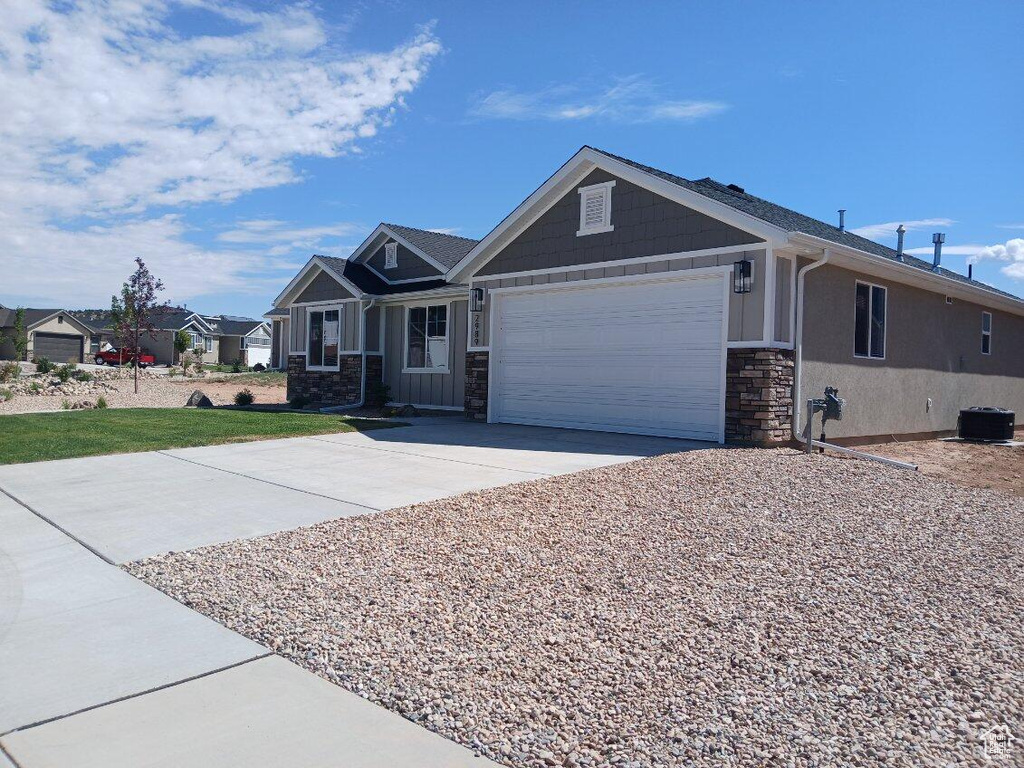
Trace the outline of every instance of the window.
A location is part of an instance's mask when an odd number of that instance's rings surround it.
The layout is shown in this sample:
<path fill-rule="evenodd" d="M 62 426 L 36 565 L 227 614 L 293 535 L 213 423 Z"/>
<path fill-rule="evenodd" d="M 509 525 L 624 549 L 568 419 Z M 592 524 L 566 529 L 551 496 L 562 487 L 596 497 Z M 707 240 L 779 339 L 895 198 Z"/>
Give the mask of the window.
<path fill-rule="evenodd" d="M 886 292 L 884 287 L 857 282 L 856 287 L 855 324 L 855 356 L 881 359 L 885 357 Z"/>
<path fill-rule="evenodd" d="M 202 335 L 195 331 L 189 331 L 190 345 L 191 350 L 198 349 L 204 347 L 203 339 Z"/>
<path fill-rule="evenodd" d="M 577 236 L 609 232 L 614 229 L 611 223 L 611 191 L 616 182 L 612 181 L 577 189 L 580 195 L 580 221 Z"/>
<path fill-rule="evenodd" d="M 385 269 L 392 269 L 397 267 L 397 250 L 398 244 L 395 242 L 389 242 L 385 244 Z"/>
<path fill-rule="evenodd" d="M 337 369 L 339 364 L 340 322 L 340 312 L 337 308 L 327 310 L 309 310 L 308 315 L 308 326 L 307 367 L 318 368 Z"/>
<path fill-rule="evenodd" d="M 447 304 L 412 307 L 408 308 L 406 364 L 406 369 L 448 371 Z"/>
<path fill-rule="evenodd" d="M 986 355 L 991 354 L 992 326 L 992 313 L 988 312 L 982 312 L 982 329 L 981 352 Z"/>
<path fill-rule="evenodd" d="M 212 337 L 208 336 L 204 336 L 204 347 L 206 352 L 211 352 L 213 347 L 213 341 Z"/>
<path fill-rule="evenodd" d="M 271 346 L 271 340 L 269 337 L 259 336 L 251 336 L 243 339 L 243 348 L 258 347 L 264 347 Z"/>

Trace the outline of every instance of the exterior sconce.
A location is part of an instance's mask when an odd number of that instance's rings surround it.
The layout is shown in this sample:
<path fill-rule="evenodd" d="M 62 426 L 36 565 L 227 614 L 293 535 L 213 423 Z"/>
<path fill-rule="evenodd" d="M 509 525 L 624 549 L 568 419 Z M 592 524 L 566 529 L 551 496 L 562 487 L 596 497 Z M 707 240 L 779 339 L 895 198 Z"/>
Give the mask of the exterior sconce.
<path fill-rule="evenodd" d="M 753 264 L 751 260 L 744 259 L 734 263 L 733 276 L 733 292 L 739 294 L 750 293 L 752 289 L 752 270 Z"/>
<path fill-rule="evenodd" d="M 479 312 L 483 310 L 484 302 L 484 288 L 473 288 L 470 292 L 470 312 Z"/>

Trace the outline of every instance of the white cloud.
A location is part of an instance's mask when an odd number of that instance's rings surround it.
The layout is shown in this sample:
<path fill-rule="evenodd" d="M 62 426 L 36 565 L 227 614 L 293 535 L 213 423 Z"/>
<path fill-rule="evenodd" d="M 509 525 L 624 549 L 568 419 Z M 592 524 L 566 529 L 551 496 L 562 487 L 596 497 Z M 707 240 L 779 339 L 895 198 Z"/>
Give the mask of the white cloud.
<path fill-rule="evenodd" d="M 533 92 L 509 90 L 497 90 L 480 98 L 470 109 L 470 114 L 477 117 L 495 119 L 567 121 L 600 118 L 618 122 L 639 123 L 658 121 L 692 122 L 719 114 L 728 109 L 728 105 L 718 101 L 696 100 L 673 100 L 662 97 L 655 83 L 636 76 L 621 79 L 611 87 L 586 93 L 582 87 L 559 85 Z"/>
<path fill-rule="evenodd" d="M 882 239 L 896 239 L 896 228 L 901 224 L 909 231 L 916 231 L 936 227 L 947 227 L 953 225 L 956 221 L 946 218 L 930 218 L 932 219 L 914 220 L 899 222 L 890 222 L 868 225 L 852 229 L 848 231 L 866 238 L 875 240 Z"/>
<path fill-rule="evenodd" d="M 435 228 L 428 228 L 427 231 L 442 234 L 454 235 L 458 235 L 462 231 L 462 227 L 439 227 Z"/>
<path fill-rule="evenodd" d="M 332 157 L 359 150 L 359 143 L 391 123 L 442 48 L 430 28 L 390 51 L 343 55 L 310 4 L 268 5 L 265 12 L 218 0 L 120 0 L 115 4 L 91 0 L 59 5 L 27 0 L 5 6 L 0 44 L 0 206 L 10 225 L 0 232 L 2 274 L 20 295 L 49 296 L 54 303 L 104 303 L 122 278 L 112 286 L 100 281 L 116 254 L 125 254 L 116 274 L 130 270 L 131 257 L 199 259 L 206 268 L 205 280 L 224 280 L 238 289 L 243 272 L 259 265 L 229 249 L 199 249 L 187 242 L 184 220 L 165 213 L 198 204 L 228 202 L 251 191 L 302 181 L 293 161 L 301 157 Z M 168 17 L 178 11 L 211 14 L 222 33 L 187 36 L 170 27 Z M 278 245 L 333 234 L 296 229 L 275 232 Z M 172 259 L 161 276 L 188 291 L 203 290 L 191 277 L 172 278 L 165 270 L 185 267 Z M 91 267 L 95 277 L 65 291 L 66 275 Z M 223 240 L 237 244 L 264 240 Z M 82 219 L 97 224 L 82 229 Z"/>
<path fill-rule="evenodd" d="M 1002 229 L 1024 230 L 1024 222 L 1019 223 L 1001 224 L 995 226 Z"/>
<path fill-rule="evenodd" d="M 986 248 L 987 246 L 976 244 L 966 244 L 964 245 L 944 245 L 941 252 L 945 255 L 964 256 L 971 256 Z M 934 251 L 934 246 L 928 246 L 905 249 L 907 254 L 922 256 L 931 256 Z"/>
<path fill-rule="evenodd" d="M 1001 269 L 1002 273 L 1014 279 L 1024 280 L 1024 238 L 1009 239 L 1005 244 L 998 244 L 986 247 L 971 255 L 968 259 L 968 263 L 976 263 L 986 260 L 992 260 L 1007 263 Z"/>

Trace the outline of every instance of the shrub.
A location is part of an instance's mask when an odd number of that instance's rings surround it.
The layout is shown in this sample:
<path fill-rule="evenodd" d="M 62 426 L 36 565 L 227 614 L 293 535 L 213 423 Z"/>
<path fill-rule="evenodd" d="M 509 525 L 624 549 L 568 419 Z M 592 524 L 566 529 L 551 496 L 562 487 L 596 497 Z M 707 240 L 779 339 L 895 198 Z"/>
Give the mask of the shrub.
<path fill-rule="evenodd" d="M 47 374 L 54 370 L 55 365 L 46 358 L 42 357 L 35 360 L 37 372 L 41 374 Z"/>
<path fill-rule="evenodd" d="M 88 382 L 92 381 L 94 377 L 93 374 L 87 371 L 80 371 L 75 371 L 74 376 L 75 379 L 81 382 Z"/>
<path fill-rule="evenodd" d="M 29 390 L 35 393 L 41 392 L 42 387 L 41 383 L 37 381 L 34 381 L 29 384 Z"/>
<path fill-rule="evenodd" d="M 62 400 L 61 406 L 63 410 L 70 410 L 71 408 L 71 401 L 67 399 L 63 399 L 65 400 Z"/>
<path fill-rule="evenodd" d="M 21 367 L 15 362 L 10 362 L 0 365 L 0 382 L 4 383 L 10 381 L 19 377 L 21 373 Z"/>
<path fill-rule="evenodd" d="M 244 364 L 241 358 L 238 358 L 232 363 L 231 370 L 232 373 L 237 373 L 248 372 L 248 368 Z"/>
<path fill-rule="evenodd" d="M 168 367 L 168 377 L 174 377 L 179 375 L 183 375 L 183 372 L 177 368 L 173 367 Z"/>
<path fill-rule="evenodd" d="M 251 367 L 253 372 L 263 372 L 266 370 L 266 366 L 261 363 L 258 363 Z"/>
<path fill-rule="evenodd" d="M 247 406 L 252 405 L 255 400 L 255 396 L 250 389 L 246 388 L 237 393 L 234 398 L 235 404 L 239 406 Z"/>
<path fill-rule="evenodd" d="M 390 393 L 390 387 L 382 382 L 376 381 L 367 383 L 366 398 L 367 405 L 375 407 L 382 407 L 391 400 Z"/>
<path fill-rule="evenodd" d="M 0 400 L 6 401 L 10 401 L 14 398 L 14 394 L 12 390 L 4 388 L 5 389 L 0 389 Z"/>
<path fill-rule="evenodd" d="M 309 398 L 303 395 L 297 395 L 289 401 L 290 408 L 295 409 L 301 409 L 308 405 L 310 401 Z"/>
<path fill-rule="evenodd" d="M 77 367 L 73 364 L 70 363 L 63 365 L 57 367 L 54 372 L 58 379 L 63 383 L 67 382 L 74 374 Z"/>
<path fill-rule="evenodd" d="M 96 402 L 96 409 L 105 409 L 109 406 L 104 396 L 100 396 Z"/>

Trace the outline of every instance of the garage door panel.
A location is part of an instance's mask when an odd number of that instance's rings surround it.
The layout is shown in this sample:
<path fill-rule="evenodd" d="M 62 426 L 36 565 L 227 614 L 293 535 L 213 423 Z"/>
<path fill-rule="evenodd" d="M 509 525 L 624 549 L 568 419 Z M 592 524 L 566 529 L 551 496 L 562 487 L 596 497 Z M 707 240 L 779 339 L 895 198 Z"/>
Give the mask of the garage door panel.
<path fill-rule="evenodd" d="M 721 440 L 724 415 L 722 384 L 724 361 L 724 288 L 721 274 L 696 278 L 620 284 L 507 294 L 498 298 L 492 416 L 498 421 L 688 437 L 711 440 Z"/>
<path fill-rule="evenodd" d="M 33 338 L 33 356 L 37 358 L 45 358 L 56 363 L 65 363 L 71 361 L 82 362 L 83 339 L 81 335 L 42 333 L 34 333 Z"/>

